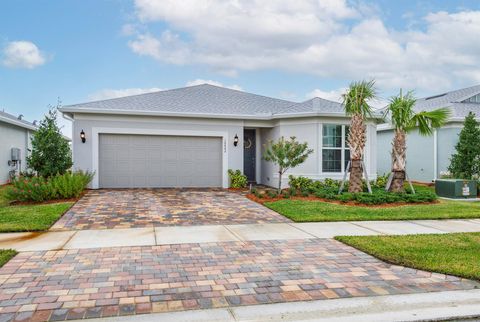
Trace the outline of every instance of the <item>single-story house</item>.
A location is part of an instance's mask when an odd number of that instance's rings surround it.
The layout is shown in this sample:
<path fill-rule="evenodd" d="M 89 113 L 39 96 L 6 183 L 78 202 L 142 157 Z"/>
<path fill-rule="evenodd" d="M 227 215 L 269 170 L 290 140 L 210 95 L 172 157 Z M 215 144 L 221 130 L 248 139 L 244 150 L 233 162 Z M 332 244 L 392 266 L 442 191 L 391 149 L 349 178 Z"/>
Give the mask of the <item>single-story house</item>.
<path fill-rule="evenodd" d="M 10 173 L 14 170 L 17 174 L 26 169 L 26 156 L 31 146 L 30 140 L 32 133 L 36 130 L 36 126 L 32 123 L 23 120 L 21 115 L 18 117 L 7 113 L 3 111 L 0 111 L 0 184 L 5 184 L 10 177 Z"/>
<path fill-rule="evenodd" d="M 439 178 L 441 172 L 447 171 L 450 161 L 451 155 L 455 153 L 455 147 L 458 141 L 458 135 L 462 129 L 464 120 L 470 111 L 474 112 L 480 121 L 480 85 L 461 89 L 420 99 L 416 103 L 414 109 L 417 111 L 428 111 L 445 107 L 449 108 L 451 112 L 451 116 L 446 125 L 439 129 L 435 130 L 432 136 L 421 136 L 418 131 L 414 131 L 407 136 L 407 173 L 412 180 L 426 182 L 430 182 Z M 393 130 L 390 124 L 384 123 L 377 126 L 377 162 L 379 175 L 389 173 L 391 169 L 391 144 L 393 136 Z"/>
<path fill-rule="evenodd" d="M 249 181 L 274 186 L 278 183 L 278 172 L 272 164 L 263 160 L 264 145 L 270 140 L 293 136 L 302 142 L 306 141 L 314 151 L 305 163 L 291 170 L 290 174 L 317 179 L 342 177 L 344 168 L 349 158 L 349 150 L 345 143 L 349 121 L 341 104 L 316 97 L 300 103 L 209 85 L 193 86 L 125 97 L 65 106 L 60 109 L 64 116 L 73 120 L 72 132 L 74 168 L 95 172 L 91 188 L 170 187 L 229 187 L 228 169 L 240 169 L 247 176 Z M 374 179 L 376 175 L 376 119 L 368 119 L 368 136 L 365 159 L 368 175 Z"/>

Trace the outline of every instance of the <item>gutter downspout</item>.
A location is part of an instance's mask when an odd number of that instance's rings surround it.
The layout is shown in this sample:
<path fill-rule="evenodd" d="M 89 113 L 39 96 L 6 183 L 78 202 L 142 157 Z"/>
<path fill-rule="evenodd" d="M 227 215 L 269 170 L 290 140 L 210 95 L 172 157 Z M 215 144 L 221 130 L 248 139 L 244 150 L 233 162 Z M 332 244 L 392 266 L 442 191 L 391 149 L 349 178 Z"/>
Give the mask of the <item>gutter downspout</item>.
<path fill-rule="evenodd" d="M 435 129 L 433 134 L 433 138 L 434 142 L 433 141 L 434 155 L 433 157 L 434 161 L 434 181 L 438 180 L 437 179 L 438 167 L 438 152 L 437 154 L 438 148 L 438 140 L 437 129 Z"/>

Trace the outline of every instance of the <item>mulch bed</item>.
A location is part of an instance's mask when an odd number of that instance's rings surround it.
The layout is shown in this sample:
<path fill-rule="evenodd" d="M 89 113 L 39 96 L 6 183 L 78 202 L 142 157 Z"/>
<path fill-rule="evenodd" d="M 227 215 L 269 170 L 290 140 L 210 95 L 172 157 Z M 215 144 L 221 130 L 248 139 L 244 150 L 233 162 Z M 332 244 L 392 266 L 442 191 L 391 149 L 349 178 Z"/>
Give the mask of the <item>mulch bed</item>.
<path fill-rule="evenodd" d="M 268 202 L 273 202 L 281 200 L 292 200 L 315 201 L 324 202 L 326 203 L 342 205 L 359 207 L 372 208 L 388 208 L 401 206 L 412 205 L 427 205 L 436 204 L 440 202 L 437 200 L 432 202 L 412 203 L 401 202 L 393 203 L 388 203 L 376 205 L 370 205 L 358 203 L 353 201 L 345 202 L 320 198 L 313 196 L 304 197 L 302 196 L 292 196 L 288 198 L 279 197 L 271 198 L 267 196 L 263 198 L 259 198 L 252 194 L 247 194 L 246 197 L 251 200 L 261 204 Z"/>

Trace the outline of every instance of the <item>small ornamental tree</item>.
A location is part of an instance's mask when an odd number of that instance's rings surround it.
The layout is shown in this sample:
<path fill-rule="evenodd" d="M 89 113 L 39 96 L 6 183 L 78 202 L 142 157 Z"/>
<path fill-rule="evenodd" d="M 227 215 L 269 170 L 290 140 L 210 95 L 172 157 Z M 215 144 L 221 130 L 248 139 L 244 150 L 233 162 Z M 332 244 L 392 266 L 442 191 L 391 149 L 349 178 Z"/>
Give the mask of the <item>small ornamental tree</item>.
<path fill-rule="evenodd" d="M 36 172 L 39 176 L 46 177 L 50 177 L 59 174 L 64 174 L 73 165 L 71 151 L 67 140 L 63 137 L 57 124 L 57 108 L 51 108 L 40 123 L 39 128 L 34 133 L 31 142 L 32 148 L 31 153 L 27 158 L 28 167 Z"/>
<path fill-rule="evenodd" d="M 464 126 L 459 135 L 459 140 L 455 148 L 456 149 L 456 153 L 452 155 L 448 169 L 451 174 L 456 178 L 463 179 L 472 179 L 473 175 L 478 175 L 480 171 L 480 124 L 476 121 L 476 117 L 474 113 L 470 112 L 468 116 L 465 119 Z"/>
<path fill-rule="evenodd" d="M 266 145 L 266 149 L 264 157 L 264 160 L 271 162 L 278 165 L 279 182 L 278 183 L 278 193 L 281 193 L 282 176 L 286 171 L 303 163 L 313 151 L 312 149 L 308 149 L 308 143 L 299 143 L 294 136 L 289 139 L 282 137 L 275 142 L 271 141 Z"/>

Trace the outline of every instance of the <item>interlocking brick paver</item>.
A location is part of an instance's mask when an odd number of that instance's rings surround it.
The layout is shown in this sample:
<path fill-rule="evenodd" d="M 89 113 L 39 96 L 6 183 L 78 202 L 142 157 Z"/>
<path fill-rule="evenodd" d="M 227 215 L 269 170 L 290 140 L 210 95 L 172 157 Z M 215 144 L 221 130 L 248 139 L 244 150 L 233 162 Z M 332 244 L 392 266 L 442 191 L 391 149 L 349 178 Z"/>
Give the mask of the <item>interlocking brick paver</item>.
<path fill-rule="evenodd" d="M 0 320 L 24 319 L 34 321 L 75 319 L 197 309 L 284 302 L 413 293 L 476 288 L 480 286 L 477 282 L 440 274 L 428 274 L 422 271 L 390 265 L 334 240 L 324 239 L 309 239 L 305 240 L 286 240 L 189 244 L 95 249 L 20 253 L 0 269 L 0 275 L 5 276 L 5 282 L 0 285 L 0 295 L 6 290 L 14 290 L 11 296 L 5 297 L 0 313 Z M 66 295 L 46 296 L 50 290 Z M 30 304 L 18 304 L 27 298 L 32 300 Z M 114 282 L 102 288 L 104 282 Z M 211 271 L 211 275 L 199 274 Z"/>
<path fill-rule="evenodd" d="M 51 230 L 76 230 L 99 229 L 132 228 L 159 226 L 185 226 L 228 224 L 273 223 L 290 222 L 290 220 L 271 210 L 246 198 L 239 193 L 221 189 L 117 189 L 113 190 L 101 189 L 90 191 L 82 198 L 53 226 Z"/>

